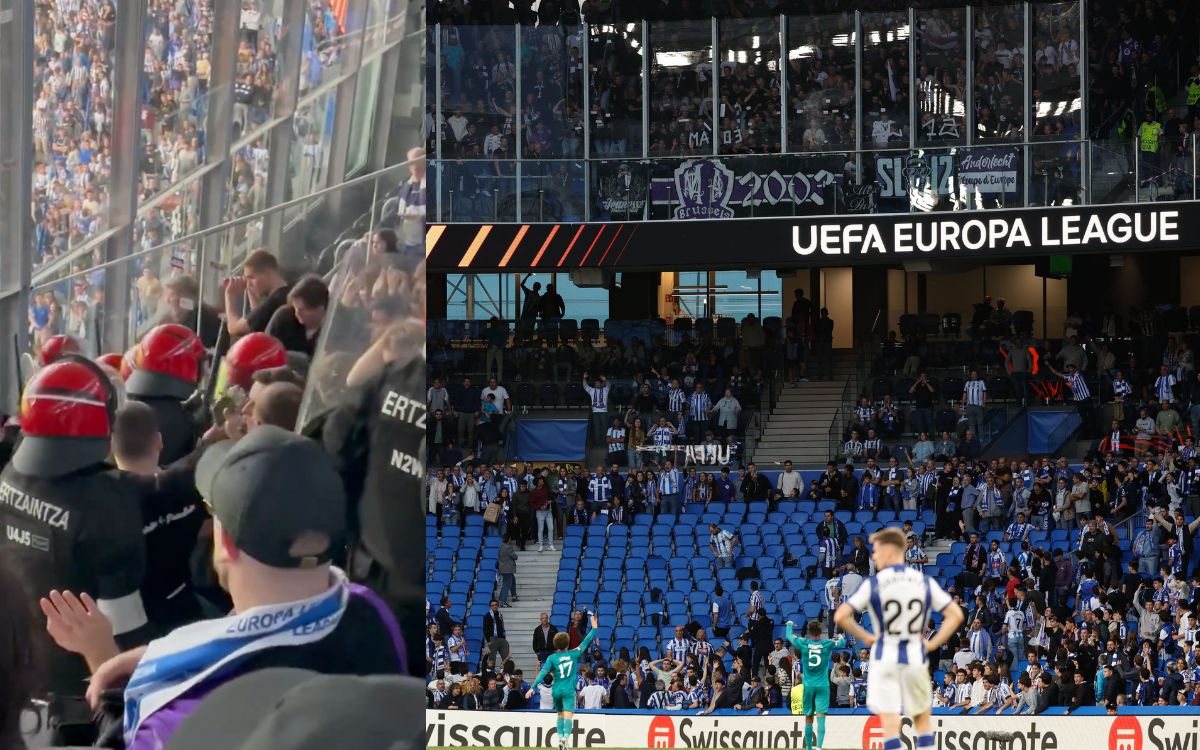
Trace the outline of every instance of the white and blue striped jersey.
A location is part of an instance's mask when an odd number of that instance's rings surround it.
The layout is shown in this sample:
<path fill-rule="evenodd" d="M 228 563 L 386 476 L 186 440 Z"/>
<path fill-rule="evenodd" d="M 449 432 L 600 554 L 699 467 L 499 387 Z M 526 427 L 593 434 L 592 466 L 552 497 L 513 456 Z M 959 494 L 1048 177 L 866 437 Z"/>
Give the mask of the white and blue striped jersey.
<path fill-rule="evenodd" d="M 692 651 L 693 640 L 685 637 L 683 638 L 672 638 L 665 644 L 664 649 L 665 654 L 677 662 L 683 663 Z"/>
<path fill-rule="evenodd" d="M 967 405 L 980 406 L 984 406 L 984 395 L 987 390 L 985 382 L 981 379 L 968 380 L 964 384 L 964 398 Z"/>
<path fill-rule="evenodd" d="M 687 401 L 687 395 L 682 389 L 672 388 L 668 395 L 668 409 L 671 414 L 678 414 L 683 413 L 684 405 Z"/>
<path fill-rule="evenodd" d="M 867 579 L 846 601 L 858 611 L 869 610 L 873 624 L 872 632 L 878 635 L 871 653 L 871 663 L 906 664 L 925 664 L 926 655 L 923 635 L 932 612 L 940 612 L 952 603 L 952 599 L 934 579 L 901 563 L 888 567 Z"/>
<path fill-rule="evenodd" d="M 678 469 L 663 470 L 659 475 L 659 492 L 663 495 L 671 495 L 678 494 L 680 490 L 680 475 Z"/>
<path fill-rule="evenodd" d="M 1071 391 L 1072 400 L 1077 402 L 1086 400 L 1090 398 L 1090 392 L 1083 377 L 1079 372 L 1065 374 L 1064 379 Z"/>
<path fill-rule="evenodd" d="M 1156 394 L 1160 402 L 1169 403 L 1175 401 L 1174 392 L 1174 388 L 1176 384 L 1176 379 L 1173 374 L 1159 375 L 1155 382 L 1155 388 Z"/>

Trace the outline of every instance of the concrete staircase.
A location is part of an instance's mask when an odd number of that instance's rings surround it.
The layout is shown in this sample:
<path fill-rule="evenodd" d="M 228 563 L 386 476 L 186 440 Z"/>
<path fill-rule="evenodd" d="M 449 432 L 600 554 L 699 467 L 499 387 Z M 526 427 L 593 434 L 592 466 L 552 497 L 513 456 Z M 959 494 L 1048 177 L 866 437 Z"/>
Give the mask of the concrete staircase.
<path fill-rule="evenodd" d="M 847 381 L 853 374 L 856 354 L 852 351 L 835 352 L 833 360 L 833 380 L 796 383 L 785 386 L 775 407 L 767 421 L 754 453 L 754 459 L 761 469 L 790 460 L 799 467 L 803 465 L 824 465 L 829 459 L 829 427 L 841 403 L 841 398 Z"/>
<path fill-rule="evenodd" d="M 518 557 L 516 568 L 516 582 L 519 601 L 512 603 L 511 608 L 503 610 L 512 660 L 529 681 L 535 676 L 538 666 L 532 647 L 533 632 L 540 620 L 540 613 L 551 611 L 559 566 L 562 555 L 560 543 L 556 543 L 557 551 L 538 552 L 536 542 L 529 542 L 525 552 L 517 551 Z M 568 625 L 564 622 L 554 622 L 561 631 Z"/>

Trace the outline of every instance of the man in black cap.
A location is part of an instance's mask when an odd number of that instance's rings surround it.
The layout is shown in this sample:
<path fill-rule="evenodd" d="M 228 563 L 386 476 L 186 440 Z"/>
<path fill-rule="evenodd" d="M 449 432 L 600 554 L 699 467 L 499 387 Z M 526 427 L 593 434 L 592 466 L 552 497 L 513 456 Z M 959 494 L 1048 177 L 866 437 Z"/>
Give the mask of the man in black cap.
<path fill-rule="evenodd" d="M 77 608 L 43 605 L 49 630 L 63 648 L 80 651 L 92 665 L 103 658 L 88 687 L 88 699 L 98 705 L 103 692 L 129 678 L 124 692 L 125 740 L 128 747 L 159 746 L 167 741 L 198 699 L 234 676 L 269 667 L 291 667 L 331 674 L 399 674 L 407 670 L 405 649 L 395 621 L 384 602 L 364 588 L 349 583 L 344 573 L 329 563 L 341 554 L 346 531 L 346 502 L 342 482 L 330 458 L 313 440 L 265 424 L 235 443 L 220 442 L 207 450 L 196 468 L 196 487 L 213 513 L 213 564 L 235 607 L 226 618 L 196 622 L 146 646 L 119 654 L 113 641 L 85 636 L 99 619 L 93 611 L 81 616 Z"/>

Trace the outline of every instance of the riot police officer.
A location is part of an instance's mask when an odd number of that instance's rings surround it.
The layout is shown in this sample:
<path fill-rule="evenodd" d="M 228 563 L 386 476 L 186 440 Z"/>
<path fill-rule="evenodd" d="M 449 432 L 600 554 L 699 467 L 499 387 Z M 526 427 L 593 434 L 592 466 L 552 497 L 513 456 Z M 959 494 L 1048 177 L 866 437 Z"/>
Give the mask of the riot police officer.
<path fill-rule="evenodd" d="M 37 372 L 25 388 L 20 417 L 21 439 L 8 466 L 0 474 L 0 522 L 5 528 L 0 547 L 20 569 L 33 604 L 54 589 L 89 593 L 112 624 L 114 636 L 123 649 L 145 642 L 151 633 L 140 590 L 147 569 L 139 489 L 106 463 L 112 423 L 118 406 L 117 393 L 107 375 L 94 363 L 76 355 L 64 355 Z M 89 670 L 82 658 L 54 646 L 43 634 L 47 671 L 42 693 L 52 696 L 50 714 L 58 739 L 75 744 L 71 726 L 90 729 L 91 712 L 82 699 Z"/>
<path fill-rule="evenodd" d="M 195 447 L 200 430 L 196 420 L 183 404 L 196 391 L 204 349 L 198 337 L 188 327 L 178 324 L 163 324 L 152 329 L 134 348 L 130 372 L 126 380 L 126 391 L 131 397 L 148 405 L 153 409 L 163 443 L 160 459 L 161 465 L 166 466 L 188 455 Z"/>
<path fill-rule="evenodd" d="M 410 666 L 421 663 L 424 585 L 423 513 L 421 498 L 424 479 L 425 397 L 426 363 L 422 346 L 424 331 L 417 321 L 395 325 L 372 345 L 353 368 L 349 380 L 352 389 L 348 404 L 334 409 L 324 420 L 321 436 L 327 449 L 342 461 L 341 469 L 352 503 L 357 499 L 349 568 L 350 575 L 379 593 L 395 610 L 408 649 Z"/>

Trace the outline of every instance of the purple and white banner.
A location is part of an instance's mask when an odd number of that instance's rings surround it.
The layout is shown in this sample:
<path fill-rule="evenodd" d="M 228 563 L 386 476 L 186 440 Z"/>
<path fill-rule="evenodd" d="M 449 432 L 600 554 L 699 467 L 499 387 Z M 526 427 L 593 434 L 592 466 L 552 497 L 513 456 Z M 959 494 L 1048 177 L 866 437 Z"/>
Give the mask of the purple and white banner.
<path fill-rule="evenodd" d="M 975 149 L 964 152 L 959 158 L 958 169 L 958 179 L 961 185 L 969 191 L 984 193 L 1015 193 L 1019 190 L 1018 181 L 1020 158 L 1016 148 L 992 148 L 990 149 Z"/>
<path fill-rule="evenodd" d="M 671 219 L 706 219 L 731 218 L 737 215 L 736 208 L 808 204 L 819 207 L 827 203 L 826 187 L 841 183 L 842 177 L 822 168 L 812 174 L 801 171 L 790 173 L 774 170 L 765 173 L 753 171 L 738 174 L 720 159 L 692 159 L 681 164 L 670 178 L 656 177 L 651 182 L 651 202 L 655 205 L 667 205 L 673 207 Z"/>

